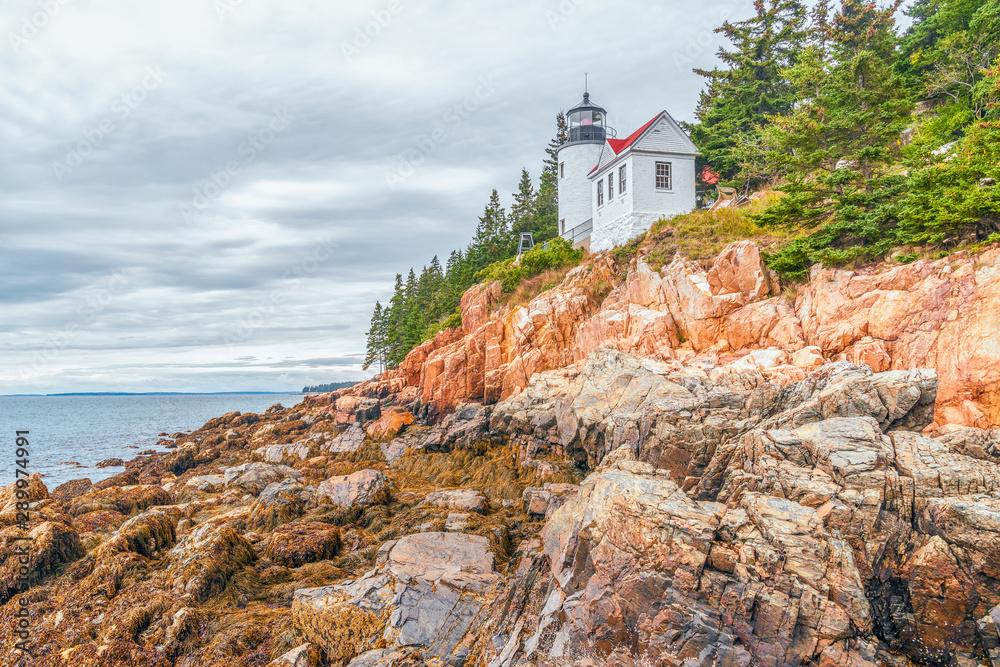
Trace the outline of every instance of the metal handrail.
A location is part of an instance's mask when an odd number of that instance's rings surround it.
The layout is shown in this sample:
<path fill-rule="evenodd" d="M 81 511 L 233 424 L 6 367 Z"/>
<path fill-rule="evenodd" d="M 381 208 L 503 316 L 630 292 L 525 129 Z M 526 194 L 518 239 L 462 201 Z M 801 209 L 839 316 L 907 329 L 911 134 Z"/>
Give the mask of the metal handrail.
<path fill-rule="evenodd" d="M 587 238 L 590 236 L 593 230 L 593 219 L 591 219 L 565 232 L 561 236 L 562 238 L 567 240 L 574 244 Z"/>

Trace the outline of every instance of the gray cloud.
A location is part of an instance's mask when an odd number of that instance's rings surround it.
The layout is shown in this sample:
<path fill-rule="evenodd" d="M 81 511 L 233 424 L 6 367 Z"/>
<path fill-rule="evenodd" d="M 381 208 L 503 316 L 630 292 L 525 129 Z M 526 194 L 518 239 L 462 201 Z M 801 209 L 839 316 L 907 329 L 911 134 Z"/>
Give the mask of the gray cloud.
<path fill-rule="evenodd" d="M 493 186 L 509 200 L 523 165 L 537 178 L 558 110 L 574 105 L 582 93 L 583 72 L 590 71 L 591 91 L 620 132 L 630 132 L 665 107 L 680 120 L 691 120 L 702 83 L 690 68 L 712 66 L 720 39 L 710 31 L 724 20 L 752 13 L 750 0 L 707 0 L 696 5 L 635 0 L 515 0 L 499 5 L 446 0 L 400 1 L 402 8 L 363 49 L 351 44 L 389 4 L 380 0 L 334 3 L 247 0 L 221 15 L 205 0 L 72 0 L 16 52 L 9 43 L 39 6 L 35 0 L 17 0 L 0 8 L 0 68 L 0 189 L 0 393 L 125 390 L 285 390 L 322 382 L 363 378 L 359 361 L 372 304 L 389 298 L 394 276 L 466 245 Z M 440 126 L 447 130 L 419 168 L 393 191 L 385 180 L 405 155 Z M 286 279 L 324 241 L 330 256 L 295 285 Z M 232 334 L 278 290 L 283 300 L 242 338 Z M 469 100 L 470 111 L 457 124 L 451 112 Z M 281 113 L 288 121 L 280 130 L 268 129 Z M 208 200 L 185 217 L 199 193 Z M 218 176 L 235 163 L 239 173 Z"/>

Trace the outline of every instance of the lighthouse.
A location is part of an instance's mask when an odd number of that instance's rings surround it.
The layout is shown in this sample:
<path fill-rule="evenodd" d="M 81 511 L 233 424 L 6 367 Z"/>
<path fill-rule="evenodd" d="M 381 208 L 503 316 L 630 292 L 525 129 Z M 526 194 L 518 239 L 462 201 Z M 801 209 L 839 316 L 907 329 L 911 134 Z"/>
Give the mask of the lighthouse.
<path fill-rule="evenodd" d="M 558 166 L 559 231 L 562 236 L 577 230 L 577 235 L 589 234 L 586 224 L 592 223 L 593 213 L 591 191 L 593 186 L 588 176 L 599 162 L 605 141 L 615 135 L 614 130 L 607 127 L 607 111 L 591 101 L 589 92 L 585 92 L 581 103 L 574 107 L 567 113 L 568 133 L 567 141 L 558 150 Z"/>
<path fill-rule="evenodd" d="M 606 110 L 593 103 L 587 91 L 582 102 L 567 113 L 568 135 L 558 152 L 559 234 L 574 245 L 595 252 L 605 251 L 625 243 L 648 230 L 655 222 L 692 211 L 696 204 L 695 161 L 699 151 L 679 124 L 664 110 L 628 137 L 619 140 L 614 130 L 606 126 Z"/>

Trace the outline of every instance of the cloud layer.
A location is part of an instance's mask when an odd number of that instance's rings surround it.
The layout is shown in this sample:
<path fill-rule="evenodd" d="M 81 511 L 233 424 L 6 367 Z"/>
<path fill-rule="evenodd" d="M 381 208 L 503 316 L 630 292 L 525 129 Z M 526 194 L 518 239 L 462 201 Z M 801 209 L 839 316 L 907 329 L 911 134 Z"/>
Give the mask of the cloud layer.
<path fill-rule="evenodd" d="M 274 0 L 28 0 L 7 2 L 0 12 L 0 58 L 5 74 L 0 85 L 0 325 L 0 392 L 297 390 L 306 384 L 359 379 L 365 332 L 374 300 L 390 297 L 394 275 L 466 244 L 492 187 L 512 193 L 523 165 L 537 177 L 557 111 L 577 103 L 588 71 L 594 99 L 609 109 L 611 124 L 627 134 L 665 107 L 679 120 L 691 120 L 702 83 L 690 68 L 712 66 L 720 40 L 711 30 L 727 18 L 742 18 L 752 11 L 751 2 L 708 0 L 695 5 L 644 0 L 514 0 L 504 3 L 471 3 L 452 0 L 285 3 Z"/>

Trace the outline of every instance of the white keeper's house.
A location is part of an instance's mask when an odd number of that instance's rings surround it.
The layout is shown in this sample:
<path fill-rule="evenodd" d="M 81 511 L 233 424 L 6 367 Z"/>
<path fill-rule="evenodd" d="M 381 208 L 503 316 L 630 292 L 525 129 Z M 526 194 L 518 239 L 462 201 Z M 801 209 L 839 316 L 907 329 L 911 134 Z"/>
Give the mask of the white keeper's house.
<path fill-rule="evenodd" d="M 607 126 L 607 111 L 590 101 L 589 93 L 585 93 L 582 102 L 567 113 L 568 139 L 558 150 L 559 174 L 558 186 L 560 235 L 576 244 L 597 252 L 620 245 L 645 232 L 658 220 L 691 211 L 696 207 L 696 178 L 695 161 L 697 148 L 669 113 L 663 111 L 627 138 L 617 139 L 615 130 Z"/>

